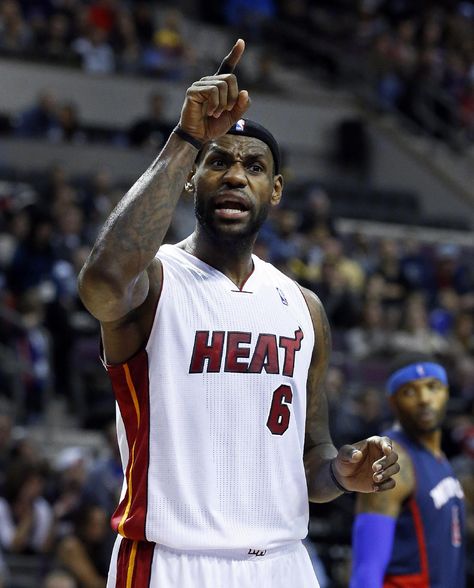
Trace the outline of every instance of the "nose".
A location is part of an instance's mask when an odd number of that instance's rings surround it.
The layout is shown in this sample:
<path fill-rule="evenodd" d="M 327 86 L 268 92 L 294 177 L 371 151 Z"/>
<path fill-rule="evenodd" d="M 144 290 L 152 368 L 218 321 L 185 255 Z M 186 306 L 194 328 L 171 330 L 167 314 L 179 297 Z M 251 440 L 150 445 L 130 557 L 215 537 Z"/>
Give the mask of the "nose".
<path fill-rule="evenodd" d="M 418 402 L 421 404 L 425 405 L 429 404 L 432 398 L 432 394 L 427 386 L 422 386 L 418 391 Z"/>
<path fill-rule="evenodd" d="M 227 184 L 231 186 L 236 186 L 243 187 L 247 185 L 247 178 L 244 167 L 240 161 L 232 163 L 227 169 L 223 177 L 223 181 Z"/>

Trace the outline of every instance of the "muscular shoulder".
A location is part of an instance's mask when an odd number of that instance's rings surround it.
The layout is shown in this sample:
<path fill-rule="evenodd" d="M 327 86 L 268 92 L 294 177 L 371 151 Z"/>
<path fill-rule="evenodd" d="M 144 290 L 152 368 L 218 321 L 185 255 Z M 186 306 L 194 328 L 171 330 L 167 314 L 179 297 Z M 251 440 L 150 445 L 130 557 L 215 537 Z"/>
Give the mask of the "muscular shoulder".
<path fill-rule="evenodd" d="M 392 489 L 385 492 L 378 493 L 358 494 L 357 498 L 356 509 L 357 513 L 370 512 L 387 515 L 388 516 L 397 517 L 401 509 L 403 502 L 413 493 L 415 485 L 415 476 L 412 461 L 406 450 L 399 444 L 394 441 L 393 445 L 399 456 L 398 461 L 400 468 L 399 473 L 394 476 L 397 485 Z"/>

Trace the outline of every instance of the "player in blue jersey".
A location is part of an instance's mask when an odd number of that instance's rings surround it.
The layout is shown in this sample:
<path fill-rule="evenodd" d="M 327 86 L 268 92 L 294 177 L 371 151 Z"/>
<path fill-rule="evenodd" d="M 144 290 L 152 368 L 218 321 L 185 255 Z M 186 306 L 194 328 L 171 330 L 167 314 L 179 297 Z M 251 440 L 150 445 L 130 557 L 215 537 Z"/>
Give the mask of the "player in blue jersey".
<path fill-rule="evenodd" d="M 359 494 L 357 498 L 356 516 L 353 529 L 353 568 L 350 588 L 465 588 L 464 504 L 462 488 L 441 449 L 441 424 L 445 414 L 448 397 L 448 384 L 446 372 L 443 367 L 427 356 L 411 353 L 397 359 L 386 387 L 390 406 L 397 420 L 393 429 L 387 433 L 394 441 L 399 456 L 400 470 L 395 489 L 383 494 Z"/>

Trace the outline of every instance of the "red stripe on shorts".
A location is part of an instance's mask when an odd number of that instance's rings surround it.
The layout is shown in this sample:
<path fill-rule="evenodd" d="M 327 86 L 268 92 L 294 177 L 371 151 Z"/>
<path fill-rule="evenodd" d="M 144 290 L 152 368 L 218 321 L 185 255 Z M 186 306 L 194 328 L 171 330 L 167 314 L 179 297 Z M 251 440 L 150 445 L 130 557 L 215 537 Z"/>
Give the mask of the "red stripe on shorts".
<path fill-rule="evenodd" d="M 151 579 L 151 573 L 155 543 L 134 541 L 123 538 L 120 545 L 117 561 L 117 569 L 116 584 L 115 588 L 149 588 Z"/>

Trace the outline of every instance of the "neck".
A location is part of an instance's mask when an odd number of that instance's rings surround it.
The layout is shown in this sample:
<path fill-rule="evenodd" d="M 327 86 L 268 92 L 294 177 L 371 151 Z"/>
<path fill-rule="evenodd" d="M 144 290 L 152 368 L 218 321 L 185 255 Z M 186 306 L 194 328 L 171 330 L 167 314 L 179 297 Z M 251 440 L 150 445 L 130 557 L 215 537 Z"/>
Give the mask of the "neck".
<path fill-rule="evenodd" d="M 253 264 L 251 256 L 256 235 L 252 235 L 244 238 L 240 237 L 233 239 L 214 239 L 198 227 L 187 239 L 178 244 L 179 247 L 218 270 L 225 275 L 240 288 L 244 283 L 253 269 Z"/>
<path fill-rule="evenodd" d="M 437 457 L 440 457 L 442 454 L 441 446 L 442 434 L 441 429 L 438 428 L 433 431 L 421 433 L 420 432 L 412 433 L 411 434 L 418 442 L 430 452 Z"/>

